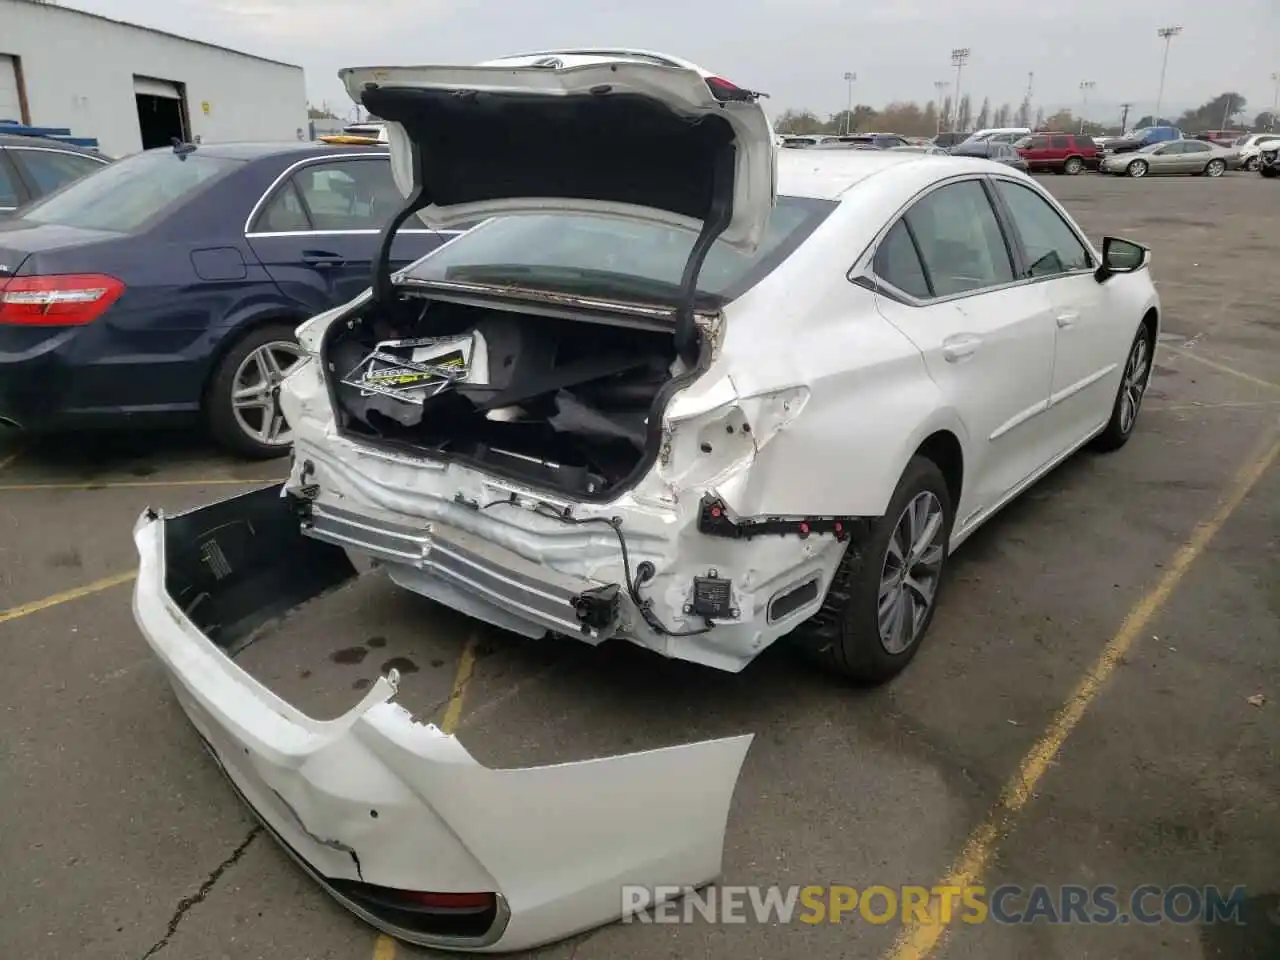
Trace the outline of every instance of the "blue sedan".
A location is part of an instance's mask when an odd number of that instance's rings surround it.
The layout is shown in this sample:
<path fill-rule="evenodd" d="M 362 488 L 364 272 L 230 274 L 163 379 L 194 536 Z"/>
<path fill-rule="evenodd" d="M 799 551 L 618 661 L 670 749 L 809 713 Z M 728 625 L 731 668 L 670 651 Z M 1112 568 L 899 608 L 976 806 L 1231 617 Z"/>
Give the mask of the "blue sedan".
<path fill-rule="evenodd" d="M 106 426 L 161 425 L 202 420 L 218 442 L 244 457 L 267 458 L 287 453 L 292 437 L 276 403 L 276 387 L 300 356 L 293 333 L 299 322 L 356 296 L 368 286 L 380 231 L 404 201 L 394 185 L 387 148 L 301 144 L 233 144 L 152 149 L 102 168 L 0 222 L 0 427 L 38 432 Z M 410 264 L 452 236 L 423 228 L 399 230 L 392 251 L 393 267 Z"/>

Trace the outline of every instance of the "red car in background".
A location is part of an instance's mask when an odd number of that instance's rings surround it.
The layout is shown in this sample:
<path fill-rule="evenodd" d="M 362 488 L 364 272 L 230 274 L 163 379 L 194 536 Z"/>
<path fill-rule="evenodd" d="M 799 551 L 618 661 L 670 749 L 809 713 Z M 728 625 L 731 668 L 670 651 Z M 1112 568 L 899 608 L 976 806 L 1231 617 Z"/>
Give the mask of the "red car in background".
<path fill-rule="evenodd" d="M 1097 170 L 1100 162 L 1100 151 L 1094 140 L 1088 136 L 1054 132 L 1038 132 L 1017 142 L 1015 146 L 1019 154 L 1026 162 L 1030 171 L 1048 171 L 1076 175 L 1087 169 Z"/>

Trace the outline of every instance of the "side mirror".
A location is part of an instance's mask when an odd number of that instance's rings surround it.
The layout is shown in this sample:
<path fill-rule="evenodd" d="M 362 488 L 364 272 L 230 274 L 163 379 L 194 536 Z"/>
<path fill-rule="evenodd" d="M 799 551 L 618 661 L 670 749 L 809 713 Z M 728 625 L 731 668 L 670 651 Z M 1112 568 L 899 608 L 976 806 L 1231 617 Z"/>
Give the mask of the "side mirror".
<path fill-rule="evenodd" d="M 1100 284 L 1114 275 L 1135 272 L 1147 265 L 1148 248 L 1134 242 L 1114 237 L 1105 237 L 1103 243 L 1102 262 L 1095 272 L 1095 277 Z"/>

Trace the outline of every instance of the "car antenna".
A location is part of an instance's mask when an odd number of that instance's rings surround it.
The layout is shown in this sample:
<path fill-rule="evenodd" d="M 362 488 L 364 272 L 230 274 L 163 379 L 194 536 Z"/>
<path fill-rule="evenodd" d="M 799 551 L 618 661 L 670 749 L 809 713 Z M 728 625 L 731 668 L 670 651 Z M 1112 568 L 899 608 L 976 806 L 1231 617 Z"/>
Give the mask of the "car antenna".
<path fill-rule="evenodd" d="M 197 144 L 185 142 L 178 137 L 172 137 L 173 153 L 181 159 L 185 161 L 186 156 L 196 151 Z"/>

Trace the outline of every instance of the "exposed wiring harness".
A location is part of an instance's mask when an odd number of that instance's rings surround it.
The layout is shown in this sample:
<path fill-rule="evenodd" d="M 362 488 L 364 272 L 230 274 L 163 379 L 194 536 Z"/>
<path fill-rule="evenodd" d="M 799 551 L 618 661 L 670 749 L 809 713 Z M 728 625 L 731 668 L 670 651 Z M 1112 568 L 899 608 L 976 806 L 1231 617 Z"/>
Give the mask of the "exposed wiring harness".
<path fill-rule="evenodd" d="M 617 538 L 623 563 L 625 586 L 627 594 L 647 625 L 657 633 L 666 637 L 677 638 L 701 635 L 710 632 L 716 625 L 710 618 L 704 618 L 704 627 L 685 630 L 675 630 L 666 626 L 652 609 L 652 601 L 640 595 L 640 587 L 651 580 L 657 572 L 650 561 L 641 561 L 633 575 L 628 545 L 622 527 L 622 517 L 591 517 L 577 518 L 568 513 L 554 510 L 542 503 L 537 503 L 531 511 L 569 525 L 582 526 L 596 524 L 607 526 Z M 484 510 L 505 504 L 525 509 L 514 496 L 510 498 L 492 501 L 477 509 Z"/>

